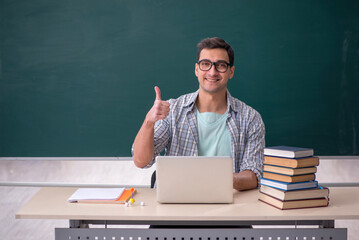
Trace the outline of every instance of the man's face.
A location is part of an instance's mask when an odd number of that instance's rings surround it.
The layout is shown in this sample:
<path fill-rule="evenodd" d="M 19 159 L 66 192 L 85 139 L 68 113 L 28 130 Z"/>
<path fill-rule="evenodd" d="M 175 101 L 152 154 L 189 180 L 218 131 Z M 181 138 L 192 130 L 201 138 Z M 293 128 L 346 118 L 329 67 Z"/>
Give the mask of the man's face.
<path fill-rule="evenodd" d="M 195 68 L 195 73 L 199 81 L 200 89 L 206 92 L 211 93 L 217 93 L 226 90 L 227 86 L 228 80 L 232 78 L 234 73 L 234 66 L 228 68 L 226 72 L 222 73 L 216 70 L 215 66 L 212 66 L 210 70 L 204 71 L 200 69 L 198 63 L 196 63 Z M 229 63 L 229 59 L 227 51 L 224 49 L 217 48 L 215 49 L 203 49 L 200 54 L 199 61 L 204 60 L 208 60 L 212 62 L 224 61 Z"/>

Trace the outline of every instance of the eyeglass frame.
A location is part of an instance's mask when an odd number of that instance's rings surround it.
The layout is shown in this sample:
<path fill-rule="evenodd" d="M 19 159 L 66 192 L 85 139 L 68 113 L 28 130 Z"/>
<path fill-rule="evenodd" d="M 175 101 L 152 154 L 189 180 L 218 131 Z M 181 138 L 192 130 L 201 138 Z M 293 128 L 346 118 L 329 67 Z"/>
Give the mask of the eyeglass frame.
<path fill-rule="evenodd" d="M 218 60 L 220 61 L 213 62 L 207 59 L 203 59 L 201 60 L 200 60 L 196 62 L 199 66 L 199 69 L 202 71 L 209 71 L 212 67 L 213 65 L 215 69 L 215 70 L 220 73 L 226 73 L 228 70 L 228 68 L 233 66 L 233 64 L 231 64 L 223 60 Z M 202 61 L 206 61 L 211 63 L 211 65 L 208 70 L 202 70 L 200 66 L 200 64 Z M 216 64 L 218 63 L 223 63 L 227 64 L 227 67 L 225 71 L 224 72 L 220 71 L 218 71 Z"/>

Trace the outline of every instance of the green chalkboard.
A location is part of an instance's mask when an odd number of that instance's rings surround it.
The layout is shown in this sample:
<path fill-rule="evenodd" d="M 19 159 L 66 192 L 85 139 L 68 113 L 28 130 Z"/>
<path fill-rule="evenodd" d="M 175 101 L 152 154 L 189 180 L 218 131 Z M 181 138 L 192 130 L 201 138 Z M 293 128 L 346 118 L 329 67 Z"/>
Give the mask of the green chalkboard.
<path fill-rule="evenodd" d="M 0 157 L 66 157 L 73 156 L 90 157 L 131 156 L 130 149 L 134 138 L 155 97 L 153 86 L 158 85 L 161 89 L 163 99 L 176 98 L 183 94 L 197 90 L 198 83 L 194 73 L 197 42 L 206 37 L 220 36 L 229 42 L 235 50 L 235 77 L 229 82 L 229 89 L 232 95 L 242 100 L 260 112 L 266 125 L 266 145 L 288 145 L 302 147 L 313 147 L 317 155 L 359 155 L 359 0 L 330 1 L 326 0 L 310 1 L 281 0 L 253 1 L 231 0 L 227 1 L 123 0 L 66 0 L 62 1 L 46 0 L 0 0 Z"/>

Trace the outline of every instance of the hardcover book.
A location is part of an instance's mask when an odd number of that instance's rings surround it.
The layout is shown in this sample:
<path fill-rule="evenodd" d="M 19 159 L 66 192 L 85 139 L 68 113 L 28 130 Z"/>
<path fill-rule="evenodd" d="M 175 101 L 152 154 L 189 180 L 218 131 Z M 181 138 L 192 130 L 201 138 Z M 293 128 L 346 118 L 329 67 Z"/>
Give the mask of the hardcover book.
<path fill-rule="evenodd" d="M 259 200 L 270 205 L 282 210 L 291 209 L 306 208 L 319 207 L 323 207 L 328 206 L 329 202 L 329 198 L 304 199 L 306 200 L 293 200 L 283 201 L 275 198 L 263 193 L 259 193 Z"/>
<path fill-rule="evenodd" d="M 295 182 L 299 182 L 310 181 L 315 180 L 315 174 L 311 174 L 299 175 L 293 176 L 280 174 L 269 172 L 263 172 L 263 178 L 270 179 L 278 181 L 286 182 L 290 183 Z"/>
<path fill-rule="evenodd" d="M 297 158 L 288 158 L 278 157 L 268 156 L 264 156 L 264 163 L 266 164 L 278 166 L 294 168 L 309 167 L 318 166 L 319 164 L 319 158 L 317 157 Z"/>
<path fill-rule="evenodd" d="M 314 154 L 314 150 L 310 148 L 304 148 L 285 146 L 275 146 L 271 147 L 268 147 L 264 148 L 264 155 L 276 156 L 280 157 L 295 158 L 307 157 L 315 155 Z"/>
<path fill-rule="evenodd" d="M 265 164 L 264 165 L 264 169 L 262 170 L 269 172 L 273 172 L 281 174 L 289 175 L 293 176 L 298 175 L 308 174 L 317 172 L 317 168 L 315 167 L 311 167 L 295 168 L 283 167 Z"/>
<path fill-rule="evenodd" d="M 292 200 L 296 200 L 309 199 L 318 198 L 329 197 L 329 189 L 325 187 L 320 186 L 316 188 L 308 189 L 295 190 L 291 191 L 286 191 L 267 186 L 263 185 L 262 184 L 259 191 L 265 194 L 266 194 L 283 201 Z"/>
<path fill-rule="evenodd" d="M 318 187 L 318 182 L 316 181 L 309 181 L 305 182 L 291 183 L 278 181 L 262 178 L 260 178 L 260 180 L 259 184 L 276 188 L 287 191 L 291 190 L 295 190 L 304 189 L 314 188 Z"/>

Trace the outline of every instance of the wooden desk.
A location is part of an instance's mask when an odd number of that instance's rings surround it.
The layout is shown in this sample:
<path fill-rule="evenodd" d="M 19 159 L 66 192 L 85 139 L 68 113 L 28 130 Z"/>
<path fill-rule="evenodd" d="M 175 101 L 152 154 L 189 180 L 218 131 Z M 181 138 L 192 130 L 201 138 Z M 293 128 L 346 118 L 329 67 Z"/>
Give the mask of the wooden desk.
<path fill-rule="evenodd" d="M 154 189 L 137 189 L 136 204 L 128 208 L 122 204 L 86 204 L 68 203 L 67 200 L 77 188 L 43 188 L 16 214 L 16 218 L 21 219 L 69 219 L 71 229 L 66 229 L 73 231 L 77 228 L 86 227 L 90 224 L 100 223 L 105 224 L 121 224 L 132 225 L 136 224 L 161 225 L 204 225 L 209 226 L 234 225 L 287 225 L 319 225 L 321 228 L 311 229 L 318 232 L 322 237 L 328 234 L 334 239 L 346 239 L 346 229 L 334 229 L 334 220 L 345 219 L 359 219 L 359 187 L 349 188 L 330 188 L 330 203 L 329 207 L 292 210 L 280 210 L 258 201 L 258 190 L 245 191 L 239 192 L 234 190 L 234 204 L 157 204 Z M 283 237 L 295 232 L 297 238 L 302 231 L 304 235 L 312 230 L 305 229 L 292 229 L 289 233 L 287 229 L 271 229 L 271 234 L 278 234 L 283 230 Z M 248 229 L 244 231 L 241 229 L 241 234 L 245 232 L 254 236 L 254 231 L 259 232 L 263 235 L 268 229 Z M 163 230 L 147 229 L 151 235 L 161 236 Z M 95 231 L 94 236 L 103 230 L 87 228 L 86 236 L 92 236 L 89 231 Z M 225 234 L 237 234 L 238 229 L 223 230 Z M 70 238 L 57 234 L 55 239 L 68 239 Z M 139 206 L 141 201 L 145 201 L 145 206 Z M 58 233 L 66 231 L 57 228 Z M 339 234 L 337 238 L 333 238 L 334 234 Z M 121 229 L 123 235 L 127 231 Z M 136 234 L 143 230 L 135 230 Z M 118 239 L 114 237 L 105 239 Z M 208 233 L 208 229 L 204 231 Z"/>

